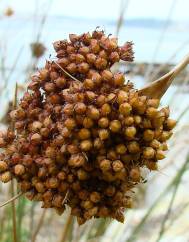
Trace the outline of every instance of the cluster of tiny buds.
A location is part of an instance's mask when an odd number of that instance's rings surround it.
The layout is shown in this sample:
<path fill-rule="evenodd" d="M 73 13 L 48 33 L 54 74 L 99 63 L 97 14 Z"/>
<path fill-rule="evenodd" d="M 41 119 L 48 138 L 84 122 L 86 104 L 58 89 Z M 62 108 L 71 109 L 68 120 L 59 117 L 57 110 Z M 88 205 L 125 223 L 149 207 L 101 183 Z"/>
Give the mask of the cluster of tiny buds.
<path fill-rule="evenodd" d="M 126 82 L 124 74 L 120 72 L 114 73 L 110 69 L 112 65 L 120 60 L 129 61 L 133 59 L 132 43 L 128 42 L 122 47 L 118 46 L 117 39 L 106 35 L 103 31 L 95 30 L 92 34 L 86 33 L 79 36 L 71 33 L 69 41 L 65 40 L 55 42 L 54 47 L 57 54 L 57 61 L 47 61 L 45 67 L 32 77 L 27 90 L 16 109 L 10 112 L 11 128 L 5 132 L 0 132 L 0 148 L 4 149 L 0 156 L 0 178 L 2 182 L 8 182 L 14 178 L 18 181 L 21 191 L 25 193 L 28 199 L 42 202 L 42 208 L 54 208 L 61 215 L 67 206 L 71 207 L 71 214 L 76 215 L 79 225 L 92 218 L 109 217 L 124 222 L 124 208 L 132 208 L 131 191 L 138 183 L 142 183 L 144 179 L 141 174 L 141 170 L 144 166 L 151 170 L 158 170 L 157 161 L 165 158 L 165 152 L 168 148 L 166 142 L 171 136 L 176 122 L 169 118 L 169 108 L 159 108 L 159 100 L 139 95 L 131 82 Z"/>

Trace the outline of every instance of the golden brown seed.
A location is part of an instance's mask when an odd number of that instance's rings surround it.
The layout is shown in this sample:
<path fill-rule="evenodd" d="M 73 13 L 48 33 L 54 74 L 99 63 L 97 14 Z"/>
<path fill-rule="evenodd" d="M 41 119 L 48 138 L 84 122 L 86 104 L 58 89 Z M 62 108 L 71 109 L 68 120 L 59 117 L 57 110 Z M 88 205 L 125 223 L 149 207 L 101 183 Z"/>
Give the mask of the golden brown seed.
<path fill-rule="evenodd" d="M 166 143 L 164 143 L 166 142 L 162 143 L 160 149 L 164 151 L 168 150 L 168 147 Z"/>
<path fill-rule="evenodd" d="M 165 158 L 164 152 L 161 150 L 157 150 L 156 153 L 156 158 L 157 160 L 161 160 Z"/>
<path fill-rule="evenodd" d="M 87 55 L 90 51 L 89 47 L 85 46 L 79 48 L 79 53 L 84 54 L 82 55 Z"/>
<path fill-rule="evenodd" d="M 160 102 L 159 99 L 148 99 L 147 101 L 147 105 L 155 108 L 158 108 Z"/>
<path fill-rule="evenodd" d="M 117 73 L 115 74 L 114 75 L 114 84 L 117 86 L 122 86 L 123 85 L 125 81 L 124 74 L 122 73 Z"/>
<path fill-rule="evenodd" d="M 77 145 L 73 144 L 69 144 L 68 146 L 67 144 L 67 151 L 71 154 L 75 154 L 79 152 L 79 147 Z"/>
<path fill-rule="evenodd" d="M 82 207 L 86 209 L 87 210 L 93 207 L 94 206 L 93 202 L 92 202 L 88 200 L 87 201 L 83 201 L 82 203 Z"/>
<path fill-rule="evenodd" d="M 70 166 L 77 167 L 83 166 L 85 162 L 85 159 L 83 155 L 81 154 L 73 154 L 72 156 L 71 154 L 70 160 L 69 158 L 68 163 Z"/>
<path fill-rule="evenodd" d="M 144 147 L 143 153 L 143 157 L 147 159 L 151 159 L 154 158 L 155 154 L 155 150 L 151 147 L 146 147 L 145 149 Z"/>
<path fill-rule="evenodd" d="M 139 144 L 135 141 L 133 141 L 129 143 L 127 149 L 128 147 L 129 152 L 133 154 L 133 153 L 137 153 L 140 152 L 140 148 Z"/>
<path fill-rule="evenodd" d="M 83 74 L 87 73 L 89 70 L 89 64 L 84 62 L 83 62 L 79 64 L 78 65 L 78 71 Z"/>
<path fill-rule="evenodd" d="M 171 130 L 175 127 L 176 123 L 176 121 L 172 119 L 167 119 L 165 123 L 165 127 L 169 130 Z"/>
<path fill-rule="evenodd" d="M 34 121 L 32 124 L 32 131 L 34 132 L 40 130 L 42 126 L 42 123 L 38 121 Z"/>
<path fill-rule="evenodd" d="M 79 138 L 83 140 L 86 139 L 88 139 L 90 137 L 90 133 L 89 129 L 84 128 L 80 129 L 80 131 L 78 133 Z"/>
<path fill-rule="evenodd" d="M 158 170 L 158 164 L 156 162 L 149 160 L 148 160 L 145 162 L 148 169 L 151 170 Z"/>
<path fill-rule="evenodd" d="M 32 135 L 31 138 L 31 142 L 34 144 L 40 144 L 42 140 L 42 138 L 40 134 L 36 133 Z"/>
<path fill-rule="evenodd" d="M 96 60 L 96 55 L 92 53 L 90 53 L 86 55 L 87 61 L 89 64 L 94 64 Z"/>
<path fill-rule="evenodd" d="M 8 166 L 6 162 L 4 161 L 0 161 L 0 172 L 3 172 L 7 170 L 8 168 Z"/>
<path fill-rule="evenodd" d="M 128 127 L 126 128 L 124 133 L 127 138 L 131 138 L 130 139 L 135 137 L 136 133 L 136 128 L 133 126 Z"/>
<path fill-rule="evenodd" d="M 85 117 L 83 121 L 83 126 L 86 128 L 91 128 L 94 124 L 93 120 L 91 118 L 87 117 Z"/>
<path fill-rule="evenodd" d="M 108 118 L 104 117 L 100 119 L 99 118 L 98 125 L 102 128 L 107 128 L 109 126 L 109 122 Z"/>
<path fill-rule="evenodd" d="M 54 81 L 57 87 L 59 88 L 63 88 L 64 87 L 66 83 L 66 79 L 64 77 L 60 77 L 58 78 Z"/>
<path fill-rule="evenodd" d="M 87 116 L 92 119 L 96 120 L 99 119 L 100 115 L 100 113 L 98 109 L 92 106 L 90 107 L 89 108 L 87 112 Z"/>
<path fill-rule="evenodd" d="M 84 170 L 83 169 L 79 169 L 77 172 L 77 177 L 78 175 L 79 180 L 87 180 L 89 178 L 89 174 Z"/>
<path fill-rule="evenodd" d="M 14 173 L 17 175 L 23 175 L 25 172 L 25 167 L 23 165 L 19 164 L 17 164 L 14 168 Z"/>
<path fill-rule="evenodd" d="M 77 103 L 74 107 L 75 112 L 78 114 L 84 114 L 85 113 L 87 108 L 86 109 L 86 105 L 84 103 L 78 102 L 80 103 Z"/>
<path fill-rule="evenodd" d="M 44 68 L 40 70 L 39 73 L 40 78 L 42 81 L 47 79 L 49 74 L 48 70 Z"/>
<path fill-rule="evenodd" d="M 49 188 L 52 188 L 53 189 L 58 187 L 59 183 L 58 179 L 54 177 L 53 177 L 49 179 L 48 182 Z"/>
<path fill-rule="evenodd" d="M 66 68 L 68 71 L 68 72 L 72 74 L 76 72 L 77 70 L 77 65 L 75 63 L 71 63 L 67 65 Z"/>
<path fill-rule="evenodd" d="M 0 180 L 4 183 L 5 183 L 9 182 L 12 178 L 12 176 L 10 172 L 8 171 L 5 172 L 1 174 L 0 175 Z"/>
<path fill-rule="evenodd" d="M 109 131 L 106 129 L 100 129 L 99 132 L 99 136 L 101 140 L 105 140 L 109 138 Z"/>
<path fill-rule="evenodd" d="M 125 154 L 127 149 L 125 145 L 124 144 L 120 144 L 116 146 L 116 152 L 119 154 Z"/>
<path fill-rule="evenodd" d="M 106 116 L 111 113 L 111 106 L 110 105 L 106 103 L 107 104 L 104 104 L 101 108 L 101 114 L 102 116 Z"/>
<path fill-rule="evenodd" d="M 108 70 L 103 70 L 101 74 L 102 79 L 105 81 L 110 82 L 112 80 L 113 76 L 112 72 Z"/>
<path fill-rule="evenodd" d="M 92 79 L 85 79 L 83 84 L 85 88 L 89 89 L 89 90 L 93 89 L 95 85 Z"/>
<path fill-rule="evenodd" d="M 141 116 L 137 115 L 136 116 L 135 114 L 134 119 L 135 124 L 139 125 L 142 121 L 142 120 Z"/>
<path fill-rule="evenodd" d="M 122 115 L 126 116 L 129 115 L 132 109 L 131 105 L 129 103 L 125 102 L 126 103 L 122 103 L 119 107 L 119 111 Z"/>
<path fill-rule="evenodd" d="M 129 126 L 133 125 L 134 121 L 134 118 L 131 116 L 129 116 L 124 119 L 124 124 L 128 126 Z"/>
<path fill-rule="evenodd" d="M 140 176 L 140 171 L 138 167 L 135 167 L 131 169 L 130 174 L 131 179 L 135 182 L 140 182 L 141 174 Z"/>
<path fill-rule="evenodd" d="M 35 185 L 36 190 L 40 193 L 44 193 L 45 191 L 45 187 L 43 183 L 41 182 L 37 182 Z"/>
<path fill-rule="evenodd" d="M 123 163 L 119 160 L 115 160 L 117 161 L 113 161 L 112 166 L 113 170 L 116 172 L 117 172 L 121 171 L 124 167 Z"/>
<path fill-rule="evenodd" d="M 101 198 L 101 196 L 99 192 L 92 192 L 90 195 L 90 200 L 94 203 L 96 203 L 100 202 Z"/>
<path fill-rule="evenodd" d="M 83 140 L 80 145 L 80 148 L 84 151 L 88 151 L 92 148 L 93 144 L 92 144 L 91 140 Z"/>
<path fill-rule="evenodd" d="M 161 144 L 158 140 L 154 139 L 150 142 L 150 146 L 155 149 L 158 149 L 159 148 Z"/>
<path fill-rule="evenodd" d="M 106 97 L 105 96 L 101 94 L 101 95 L 98 96 L 96 100 L 96 102 L 97 106 L 101 107 L 106 101 Z"/>
<path fill-rule="evenodd" d="M 165 141 L 169 139 L 172 135 L 173 133 L 170 131 L 163 131 L 160 137 L 161 142 L 162 141 Z"/>
<path fill-rule="evenodd" d="M 119 120 L 114 120 L 110 122 L 109 129 L 113 132 L 119 132 L 121 128 L 121 124 Z"/>
<path fill-rule="evenodd" d="M 147 108 L 146 112 L 146 116 L 151 119 L 155 118 L 158 112 L 156 108 L 150 107 L 148 108 Z"/>
<path fill-rule="evenodd" d="M 106 68 L 107 64 L 107 60 L 103 58 L 99 57 L 98 57 L 95 62 L 95 66 L 97 69 L 102 70 Z"/>
<path fill-rule="evenodd" d="M 124 103 L 128 101 L 128 96 L 127 92 L 126 92 L 122 90 L 120 91 L 119 92 L 117 98 L 117 102 L 120 104 Z"/>
<path fill-rule="evenodd" d="M 104 159 L 105 160 L 101 160 L 100 163 L 100 168 L 103 172 L 107 171 L 111 169 L 111 164 L 110 160 Z"/>
<path fill-rule="evenodd" d="M 74 119 L 72 118 L 67 118 L 64 123 L 65 127 L 69 130 L 71 130 L 75 128 L 76 127 L 76 123 Z"/>
<path fill-rule="evenodd" d="M 144 131 L 143 135 L 143 139 L 146 141 L 152 141 L 154 137 L 154 131 L 153 131 L 149 129 L 148 129 Z"/>

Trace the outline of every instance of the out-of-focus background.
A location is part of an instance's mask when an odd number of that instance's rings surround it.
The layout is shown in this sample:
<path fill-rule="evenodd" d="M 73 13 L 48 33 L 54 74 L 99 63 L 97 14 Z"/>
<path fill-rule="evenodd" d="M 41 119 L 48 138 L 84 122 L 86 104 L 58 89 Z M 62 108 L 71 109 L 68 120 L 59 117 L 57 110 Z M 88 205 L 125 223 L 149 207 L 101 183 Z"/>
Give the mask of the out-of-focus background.
<path fill-rule="evenodd" d="M 22 95 L 31 74 L 44 65 L 46 59 L 54 58 L 54 51 L 52 47 L 52 42 L 62 39 L 67 38 L 69 33 L 80 34 L 84 32 L 92 31 L 98 26 L 106 32 L 118 36 L 120 44 L 126 41 L 134 41 L 135 59 L 133 63 L 122 63 L 116 67 L 125 72 L 126 79 L 131 80 L 138 89 L 147 82 L 153 81 L 167 72 L 189 52 L 189 17 L 188 13 L 189 5 L 188 0 L 161 0 L 157 1 L 147 0 L 97 0 L 93 1 L 85 0 L 1 0 L 0 7 L 0 128 L 6 128 L 8 120 L 7 114 L 11 107 L 14 95 L 14 89 L 17 82 L 18 88 L 18 94 Z M 162 100 L 162 105 L 169 105 L 172 117 L 178 120 L 178 124 L 175 130 L 174 135 L 169 143 L 169 149 L 166 159 L 160 162 L 159 171 L 151 174 L 146 174 L 148 182 L 138 187 L 134 195 L 135 199 L 134 208 L 126 212 L 126 219 L 124 225 L 112 220 L 93 220 L 79 228 L 75 221 L 71 221 L 67 227 L 67 213 L 59 217 L 55 212 L 42 210 L 39 203 L 27 201 L 23 196 L 16 201 L 17 238 L 17 242 L 33 241 L 40 242 L 74 242 L 78 241 L 89 242 L 136 242 L 160 242 L 189 242 L 189 173 L 188 169 L 189 157 L 189 70 L 185 69 L 177 78 Z M 10 205 L 0 208 L 0 242 L 13 242 L 12 227 L 12 209 Z M 9 185 L 0 185 L 0 204 L 10 198 L 10 192 Z M 63 239 L 66 230 L 67 240 Z"/>

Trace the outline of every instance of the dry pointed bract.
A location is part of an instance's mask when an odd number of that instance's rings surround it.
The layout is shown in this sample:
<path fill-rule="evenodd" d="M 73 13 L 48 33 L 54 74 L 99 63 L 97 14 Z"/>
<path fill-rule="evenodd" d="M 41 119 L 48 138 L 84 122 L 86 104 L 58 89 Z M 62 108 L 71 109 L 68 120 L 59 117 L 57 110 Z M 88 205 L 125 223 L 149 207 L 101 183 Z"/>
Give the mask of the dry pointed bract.
<path fill-rule="evenodd" d="M 0 147 L 5 149 L 0 155 L 0 177 L 3 182 L 7 182 L 14 178 L 18 181 L 21 189 L 30 200 L 42 201 L 42 208 L 55 208 L 60 215 L 64 210 L 66 205 L 70 207 L 72 215 L 76 216 L 80 225 L 90 218 L 109 217 L 116 219 L 122 223 L 124 219 L 124 208 L 131 208 L 130 190 L 143 180 L 140 169 L 145 166 L 152 170 L 157 169 L 157 161 L 163 159 L 166 148 L 166 141 L 172 134 L 171 129 L 175 126 L 175 122 L 169 118 L 169 110 L 165 108 L 158 110 L 159 100 L 139 95 L 130 81 L 126 83 L 123 73 L 112 73 L 110 69 L 114 63 L 120 60 L 127 61 L 133 61 L 132 42 L 127 42 L 124 46 L 119 47 L 116 38 L 105 35 L 103 31 L 95 30 L 92 34 L 86 33 L 79 36 L 70 34 L 70 41 L 64 40 L 55 42 L 54 47 L 57 54 L 57 59 L 53 61 L 47 61 L 45 67 L 32 76 L 28 89 L 20 101 L 17 109 L 11 112 L 10 117 L 15 123 L 15 134 L 8 130 L 7 133 L 0 133 Z"/>

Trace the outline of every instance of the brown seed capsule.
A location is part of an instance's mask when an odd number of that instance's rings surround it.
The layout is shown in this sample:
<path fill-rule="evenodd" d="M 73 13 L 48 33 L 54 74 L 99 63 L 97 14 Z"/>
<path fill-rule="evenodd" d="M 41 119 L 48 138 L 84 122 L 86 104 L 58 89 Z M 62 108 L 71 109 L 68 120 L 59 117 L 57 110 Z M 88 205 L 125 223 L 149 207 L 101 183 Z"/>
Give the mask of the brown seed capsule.
<path fill-rule="evenodd" d="M 107 64 L 107 60 L 103 58 L 99 57 L 98 57 L 95 62 L 95 66 L 97 69 L 102 70 L 106 68 Z"/>
<path fill-rule="evenodd" d="M 116 152 L 119 154 L 125 154 L 127 149 L 125 145 L 124 144 L 120 144 L 116 146 Z"/>
<path fill-rule="evenodd" d="M 23 165 L 19 164 L 17 164 L 14 168 L 14 173 L 19 176 L 24 174 L 25 172 L 25 167 Z"/>
<path fill-rule="evenodd" d="M 36 133 L 32 135 L 31 138 L 31 142 L 34 144 L 40 144 L 42 140 L 42 138 L 40 134 Z"/>
<path fill-rule="evenodd" d="M 124 74 L 122 73 L 117 73 L 115 74 L 114 75 L 114 85 L 118 86 L 122 86 L 123 85 L 125 81 Z"/>
<path fill-rule="evenodd" d="M 87 61 L 89 64 L 94 64 L 96 60 L 96 55 L 92 53 L 90 53 L 86 55 Z"/>
<path fill-rule="evenodd" d="M 129 116 L 124 119 L 124 124 L 128 126 L 130 126 L 134 124 L 134 118 L 131 116 Z"/>
<path fill-rule="evenodd" d="M 131 154 L 140 152 L 140 148 L 139 144 L 135 141 L 131 141 L 133 142 L 129 142 L 128 147 L 127 147 L 129 151 Z"/>
<path fill-rule="evenodd" d="M 164 152 L 161 150 L 157 150 L 156 153 L 156 158 L 157 160 L 161 160 L 165 158 Z"/>
<path fill-rule="evenodd" d="M 165 123 L 165 127 L 169 130 L 171 130 L 175 127 L 176 123 L 176 121 L 172 119 L 167 119 Z"/>
<path fill-rule="evenodd" d="M 100 74 L 98 72 L 94 72 L 91 76 L 91 78 L 95 85 L 99 86 L 101 83 L 101 79 L 102 79 Z"/>
<path fill-rule="evenodd" d="M 151 107 L 158 108 L 160 101 L 159 99 L 148 99 L 147 101 L 147 105 Z"/>
<path fill-rule="evenodd" d="M 68 163 L 70 166 L 77 167 L 83 166 L 85 162 L 85 159 L 83 155 L 81 154 L 73 154 L 75 155 L 71 155 L 70 160 L 69 158 Z"/>
<path fill-rule="evenodd" d="M 5 183 L 9 182 L 12 178 L 12 176 L 10 172 L 8 171 L 5 172 L 1 174 L 0 175 L 0 180 L 4 183 Z"/>
<path fill-rule="evenodd" d="M 148 108 L 147 108 L 146 112 L 146 116 L 151 119 L 155 118 L 158 112 L 156 108 L 150 107 Z"/>
<path fill-rule="evenodd" d="M 83 140 L 82 142 L 81 140 L 80 148 L 84 151 L 88 151 L 92 148 L 93 144 L 92 144 L 91 140 Z"/>
<path fill-rule="evenodd" d="M 101 108 L 101 114 L 102 116 L 106 116 L 110 114 L 111 112 L 111 106 L 109 104 L 105 103 Z"/>
<path fill-rule="evenodd" d="M 8 168 L 8 166 L 6 162 L 4 161 L 0 161 L 0 172 L 3 172 L 7 170 Z"/>
<path fill-rule="evenodd" d="M 65 87 L 66 83 L 66 79 L 64 77 L 60 77 L 58 78 L 54 81 L 55 83 L 58 88 L 62 88 Z"/>
<path fill-rule="evenodd" d="M 64 123 L 65 127 L 69 129 L 70 130 L 74 129 L 76 127 L 76 123 L 74 119 L 72 118 L 67 118 Z"/>
<path fill-rule="evenodd" d="M 116 52 L 111 52 L 110 56 L 109 57 L 110 61 L 113 63 L 119 62 L 120 59 L 119 54 L 119 53 L 115 51 Z"/>
<path fill-rule="evenodd" d="M 141 124 L 142 120 L 141 116 L 137 115 L 134 116 L 134 121 L 136 125 L 137 125 Z"/>
<path fill-rule="evenodd" d="M 150 146 L 155 149 L 158 149 L 159 148 L 161 144 L 158 140 L 154 139 L 150 142 Z"/>
<path fill-rule="evenodd" d="M 123 163 L 119 160 L 115 160 L 117 161 L 113 161 L 112 166 L 113 170 L 116 172 L 117 172 L 121 171 L 124 167 Z"/>
<path fill-rule="evenodd" d="M 135 137 L 137 131 L 135 127 L 133 126 L 129 126 L 131 127 L 127 127 L 124 132 L 124 133 L 126 137 L 131 139 Z"/>
<path fill-rule="evenodd" d="M 59 183 L 58 179 L 54 177 L 51 177 L 48 181 L 48 188 L 50 188 L 54 189 L 58 187 Z"/>
<path fill-rule="evenodd" d="M 78 69 L 79 73 L 85 74 L 86 73 L 89 71 L 89 67 L 88 63 L 83 62 L 79 64 L 78 65 Z"/>
<path fill-rule="evenodd" d="M 111 169 L 111 164 L 110 160 L 104 159 L 105 160 L 101 160 L 100 163 L 100 168 L 103 172 L 107 171 Z"/>
<path fill-rule="evenodd" d="M 72 74 L 76 72 L 77 70 L 77 65 L 75 63 L 71 63 L 67 65 L 66 68 L 68 72 Z"/>
<path fill-rule="evenodd" d="M 113 76 L 112 72 L 109 70 L 103 70 L 101 74 L 101 76 L 104 81 L 109 82 L 112 80 Z"/>
<path fill-rule="evenodd" d="M 119 132 L 121 128 L 121 124 L 119 120 L 114 120 L 110 122 L 109 128 L 111 131 L 112 132 Z"/>
<path fill-rule="evenodd" d="M 77 172 L 77 177 L 78 175 L 79 180 L 87 180 L 89 178 L 89 174 L 84 170 L 83 169 L 79 169 Z"/>
<path fill-rule="evenodd" d="M 43 183 L 41 182 L 37 182 L 35 185 L 36 190 L 40 193 L 44 193 L 45 191 L 45 187 Z"/>
<path fill-rule="evenodd" d="M 93 80 L 91 79 L 85 79 L 83 84 L 86 89 L 92 90 L 94 88 L 95 84 Z"/>
<path fill-rule="evenodd" d="M 83 128 L 79 130 L 78 135 L 80 139 L 85 140 L 83 139 L 88 139 L 90 137 L 90 133 L 89 129 Z"/>
<path fill-rule="evenodd" d="M 94 206 L 93 202 L 92 202 L 88 200 L 87 201 L 83 201 L 82 203 L 82 207 L 86 209 L 87 210 L 93 207 Z"/>
<path fill-rule="evenodd" d="M 133 167 L 135 168 L 132 168 L 129 175 L 130 175 L 131 179 L 135 182 L 140 182 L 140 180 L 141 176 L 140 171 L 138 167 Z"/>
<path fill-rule="evenodd" d="M 128 96 L 127 92 L 126 92 L 122 90 L 121 89 L 118 93 L 117 100 L 118 103 L 120 104 L 124 103 L 128 101 Z"/>
<path fill-rule="evenodd" d="M 151 170 L 158 170 L 158 166 L 156 162 L 149 160 L 148 159 L 145 163 L 148 169 Z"/>
<path fill-rule="evenodd" d="M 143 154 L 144 158 L 149 159 L 150 159 L 154 158 L 155 154 L 155 150 L 151 147 L 146 147 L 145 149 L 144 147 Z"/>
<path fill-rule="evenodd" d="M 154 131 L 153 131 L 149 129 L 148 129 L 144 131 L 143 135 L 143 139 L 146 141 L 152 141 L 154 137 Z"/>
<path fill-rule="evenodd" d="M 105 140 L 109 138 L 109 131 L 106 129 L 100 129 L 99 132 L 99 136 L 101 140 Z"/>
<path fill-rule="evenodd" d="M 78 114 L 84 114 L 86 112 L 86 108 L 87 109 L 85 104 L 80 102 L 78 103 L 74 106 L 74 111 Z"/>
<path fill-rule="evenodd" d="M 91 128 L 94 124 L 93 120 L 91 118 L 87 117 L 85 117 L 83 121 L 83 126 L 86 128 Z"/>
<path fill-rule="evenodd" d="M 107 128 L 109 126 L 109 122 L 108 118 L 104 117 L 100 119 L 99 118 L 98 125 L 102 128 Z"/>
<path fill-rule="evenodd" d="M 125 102 L 126 103 L 122 103 L 119 107 L 119 111 L 122 115 L 127 116 L 129 115 L 132 109 L 131 105 L 129 103 Z"/>
<path fill-rule="evenodd" d="M 87 116 L 92 119 L 95 120 L 99 119 L 100 115 L 100 113 L 98 109 L 93 106 L 90 106 L 87 111 Z"/>
<path fill-rule="evenodd" d="M 87 55 L 88 54 L 90 50 L 89 47 L 85 46 L 79 48 L 79 53 L 84 54 L 82 55 Z"/>
<path fill-rule="evenodd" d="M 96 203 L 100 202 L 101 198 L 101 196 L 99 192 L 92 192 L 90 195 L 90 200 L 94 203 Z"/>

